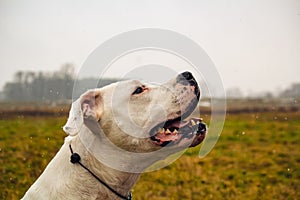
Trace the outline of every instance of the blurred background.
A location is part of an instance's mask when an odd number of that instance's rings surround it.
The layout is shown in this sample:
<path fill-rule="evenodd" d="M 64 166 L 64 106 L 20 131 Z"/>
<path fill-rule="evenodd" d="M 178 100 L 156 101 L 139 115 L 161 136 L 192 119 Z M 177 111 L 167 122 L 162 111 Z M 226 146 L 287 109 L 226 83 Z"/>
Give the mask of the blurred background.
<path fill-rule="evenodd" d="M 183 34 L 201 46 L 213 61 L 223 81 L 227 97 L 227 114 L 224 128 L 221 136 L 213 151 L 203 159 L 198 158 L 199 149 L 190 149 L 175 163 L 159 171 L 145 174 L 134 189 L 135 199 L 224 199 L 300 199 L 300 169 L 300 103 L 300 4 L 299 0 L 190 1 L 76 1 L 46 1 L 29 0 L 25 1 L 1 0 L 0 5 L 0 181 L 0 199 L 19 199 L 39 175 L 61 146 L 65 135 L 60 128 L 66 120 L 72 98 L 73 86 L 75 79 L 87 88 L 92 88 L 99 77 L 88 77 L 77 80 L 78 72 L 90 53 L 103 42 L 120 33 L 140 28 L 158 28 L 171 30 Z M 209 92 L 204 90 L 200 106 L 202 117 L 208 121 L 210 117 L 210 97 Z M 98 87 L 120 80 L 120 73 L 127 68 L 119 68 L 108 72 Z M 136 65 L 141 62 L 137 56 Z"/>

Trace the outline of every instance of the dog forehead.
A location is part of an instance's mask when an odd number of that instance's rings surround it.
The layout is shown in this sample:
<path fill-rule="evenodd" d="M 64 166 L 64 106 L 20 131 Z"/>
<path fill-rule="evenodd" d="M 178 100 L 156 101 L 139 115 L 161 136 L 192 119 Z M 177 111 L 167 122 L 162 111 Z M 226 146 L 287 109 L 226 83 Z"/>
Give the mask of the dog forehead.
<path fill-rule="evenodd" d="M 121 81 L 113 83 L 109 85 L 105 86 L 102 88 L 101 88 L 103 92 L 107 93 L 118 92 L 122 91 L 122 93 L 131 92 L 130 94 L 138 87 L 146 84 L 141 81 L 137 80 L 123 80 L 125 81 Z"/>
<path fill-rule="evenodd" d="M 122 100 L 120 99 L 125 99 L 129 98 L 134 91 L 138 86 L 142 85 L 140 81 L 134 80 L 123 80 L 125 81 L 121 81 L 110 84 L 101 88 L 101 94 L 105 101 L 110 101 L 113 99 L 117 99 Z"/>

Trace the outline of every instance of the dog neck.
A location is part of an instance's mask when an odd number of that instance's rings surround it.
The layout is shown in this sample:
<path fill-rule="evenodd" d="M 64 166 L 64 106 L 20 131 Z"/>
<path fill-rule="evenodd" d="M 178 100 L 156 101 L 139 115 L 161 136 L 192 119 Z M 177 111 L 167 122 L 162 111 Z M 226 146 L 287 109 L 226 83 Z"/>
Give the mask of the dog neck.
<path fill-rule="evenodd" d="M 69 141 L 65 143 L 72 145 L 72 150 L 80 155 L 81 159 L 81 163 L 85 166 L 101 180 L 110 187 L 114 189 L 115 191 L 123 196 L 127 196 L 130 192 L 131 188 L 133 187 L 140 177 L 140 173 L 133 173 L 123 172 L 112 168 L 105 165 L 95 158 L 85 147 L 79 137 L 74 137 Z M 98 193 L 99 196 L 104 196 L 108 195 L 111 197 L 117 197 L 115 194 L 102 184 L 98 182 L 96 178 L 93 177 L 101 189 Z M 92 177 L 92 175 L 83 169 L 81 171 L 88 176 Z M 78 166 L 70 166 L 73 167 L 80 167 Z M 71 156 L 71 151 L 70 154 Z"/>
<path fill-rule="evenodd" d="M 103 164 L 119 171 L 133 173 L 141 173 L 152 164 L 162 158 L 155 152 L 142 152 L 136 151 L 138 146 L 145 146 L 150 145 L 148 141 L 144 140 L 141 143 L 138 139 L 136 145 L 131 141 L 136 139 L 125 133 L 118 135 L 118 144 L 114 143 L 109 136 L 105 134 L 97 121 L 93 120 L 86 120 L 84 125 L 81 127 L 80 131 L 77 136 L 80 140 L 84 150 L 92 153 L 92 157 L 96 160 Z M 105 130 L 110 130 L 112 127 L 106 127 Z M 115 130 L 112 132 L 121 132 L 121 130 Z M 122 146 L 124 144 L 127 146 Z"/>

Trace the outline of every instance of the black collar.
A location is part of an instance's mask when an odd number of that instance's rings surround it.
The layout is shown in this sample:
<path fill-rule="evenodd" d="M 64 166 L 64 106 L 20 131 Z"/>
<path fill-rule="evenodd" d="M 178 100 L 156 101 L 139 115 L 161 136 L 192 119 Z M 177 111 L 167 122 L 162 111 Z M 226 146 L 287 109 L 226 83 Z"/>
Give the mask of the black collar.
<path fill-rule="evenodd" d="M 70 162 L 74 164 L 76 164 L 77 163 L 87 171 L 103 185 L 107 188 L 117 196 L 121 198 L 121 199 L 128 200 L 132 200 L 132 195 L 131 191 L 128 195 L 129 196 L 124 196 L 112 188 L 107 184 L 103 181 L 91 171 L 84 165 L 80 162 L 80 155 L 78 153 L 74 153 L 70 143 L 69 147 L 71 152 L 71 157 Z"/>

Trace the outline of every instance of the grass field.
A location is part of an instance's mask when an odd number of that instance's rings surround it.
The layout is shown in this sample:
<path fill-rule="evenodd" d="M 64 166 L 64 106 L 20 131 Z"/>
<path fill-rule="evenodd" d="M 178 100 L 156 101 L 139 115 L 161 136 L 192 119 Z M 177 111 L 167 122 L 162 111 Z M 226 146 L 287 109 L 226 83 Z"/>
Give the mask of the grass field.
<path fill-rule="evenodd" d="M 199 147 L 187 150 L 181 158 L 167 167 L 158 171 L 143 174 L 133 191 L 134 199 L 142 200 L 151 199 L 155 200 L 170 199 L 268 199 L 300 199 L 300 112 L 281 113 L 275 112 L 265 112 L 263 113 L 239 114 L 228 114 L 222 134 L 217 144 L 211 153 L 203 159 L 198 158 Z M 8 117 L 0 120 L 0 199 L 20 199 L 28 188 L 40 174 L 62 144 L 65 134 L 61 129 L 67 117 L 20 117 Z"/>

